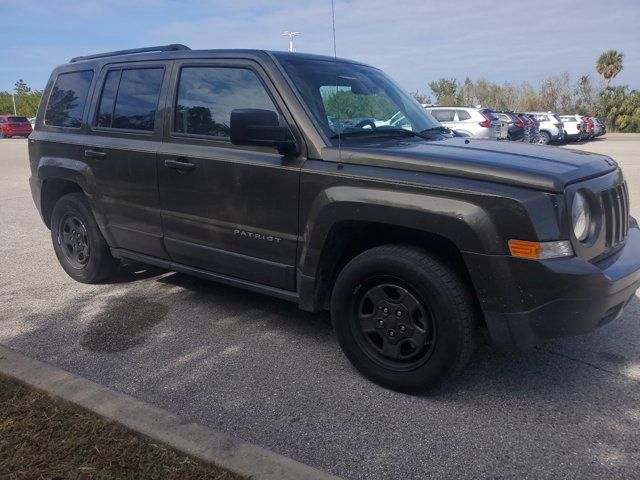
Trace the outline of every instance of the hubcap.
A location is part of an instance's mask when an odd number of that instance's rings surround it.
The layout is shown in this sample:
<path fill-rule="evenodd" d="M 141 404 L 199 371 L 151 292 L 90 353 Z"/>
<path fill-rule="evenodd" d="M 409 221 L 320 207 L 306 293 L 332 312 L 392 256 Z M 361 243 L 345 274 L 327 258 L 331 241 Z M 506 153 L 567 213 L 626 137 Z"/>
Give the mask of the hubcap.
<path fill-rule="evenodd" d="M 431 314 L 419 297 L 403 286 L 393 283 L 378 283 L 367 287 L 361 285 L 356 295 L 355 333 L 364 350 L 371 356 L 390 367 L 408 366 L 425 360 L 431 352 L 435 337 L 435 325 Z"/>
<path fill-rule="evenodd" d="M 58 239 L 61 249 L 70 265 L 74 268 L 81 269 L 86 265 L 90 257 L 90 251 L 87 230 L 84 224 L 80 218 L 74 215 L 67 215 L 62 220 L 59 226 Z"/>

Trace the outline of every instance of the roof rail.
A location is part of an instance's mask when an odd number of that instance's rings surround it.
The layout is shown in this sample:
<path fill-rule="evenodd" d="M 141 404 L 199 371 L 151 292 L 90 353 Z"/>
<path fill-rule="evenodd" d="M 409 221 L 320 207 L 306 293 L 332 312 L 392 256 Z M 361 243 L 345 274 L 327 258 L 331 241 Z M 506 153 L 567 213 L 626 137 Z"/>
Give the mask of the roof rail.
<path fill-rule="evenodd" d="M 132 49 L 115 51 L 83 56 L 74 57 L 70 61 L 71 63 L 85 60 L 109 57 L 113 56 L 134 54 L 138 53 L 153 52 L 171 51 L 186 50 L 192 50 L 188 47 L 181 44 L 168 44 L 170 45 L 165 45 Z"/>

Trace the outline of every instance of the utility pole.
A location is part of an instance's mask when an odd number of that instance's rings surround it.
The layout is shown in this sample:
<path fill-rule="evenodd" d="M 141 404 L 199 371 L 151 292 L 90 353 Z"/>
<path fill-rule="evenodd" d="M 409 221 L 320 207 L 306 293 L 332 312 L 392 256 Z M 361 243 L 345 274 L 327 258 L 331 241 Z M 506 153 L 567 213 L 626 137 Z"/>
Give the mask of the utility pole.
<path fill-rule="evenodd" d="M 294 37 L 300 35 L 300 32 L 290 31 L 286 31 L 281 34 L 284 36 L 288 36 L 289 38 L 289 46 L 288 51 L 290 52 L 294 52 L 296 51 L 294 45 Z"/>
<path fill-rule="evenodd" d="M 15 99 L 15 94 L 12 94 L 12 100 L 13 104 L 14 116 L 17 115 Z"/>

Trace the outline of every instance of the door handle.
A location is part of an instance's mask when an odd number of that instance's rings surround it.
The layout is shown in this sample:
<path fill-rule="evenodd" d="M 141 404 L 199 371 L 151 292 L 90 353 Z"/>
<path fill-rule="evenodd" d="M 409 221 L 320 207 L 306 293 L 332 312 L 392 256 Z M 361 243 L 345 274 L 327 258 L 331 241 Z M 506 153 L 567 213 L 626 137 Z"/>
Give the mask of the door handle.
<path fill-rule="evenodd" d="M 174 169 L 188 171 L 196 169 L 196 165 L 184 159 L 168 159 L 164 161 L 165 167 Z"/>
<path fill-rule="evenodd" d="M 98 150 L 97 150 L 88 149 L 84 151 L 84 156 L 88 158 L 102 159 L 106 157 L 106 153 L 102 151 Z"/>

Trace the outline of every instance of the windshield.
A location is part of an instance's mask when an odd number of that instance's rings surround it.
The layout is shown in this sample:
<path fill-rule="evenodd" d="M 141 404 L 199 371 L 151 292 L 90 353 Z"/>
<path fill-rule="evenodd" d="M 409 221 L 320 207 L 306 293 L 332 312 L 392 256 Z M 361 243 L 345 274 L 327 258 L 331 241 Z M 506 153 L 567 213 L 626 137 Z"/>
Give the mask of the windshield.
<path fill-rule="evenodd" d="M 340 140 L 352 142 L 366 142 L 370 140 L 369 131 L 373 136 L 396 132 L 400 129 L 412 132 L 423 132 L 440 127 L 439 123 L 416 101 L 381 71 L 372 67 L 338 61 L 285 57 L 278 58 L 316 121 L 333 145 L 337 145 Z"/>

